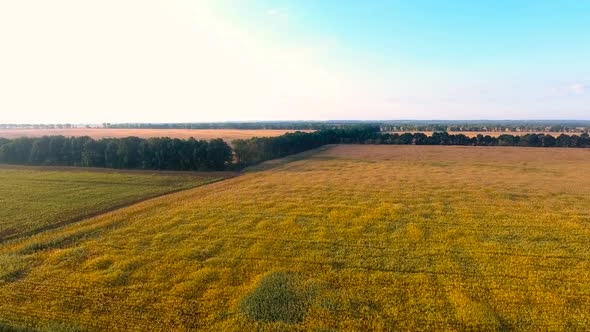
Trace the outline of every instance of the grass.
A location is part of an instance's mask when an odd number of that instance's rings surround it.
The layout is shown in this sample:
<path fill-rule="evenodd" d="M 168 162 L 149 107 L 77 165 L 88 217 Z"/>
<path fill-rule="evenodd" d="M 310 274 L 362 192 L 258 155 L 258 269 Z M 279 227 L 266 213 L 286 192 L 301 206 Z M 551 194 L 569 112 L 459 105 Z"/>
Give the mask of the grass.
<path fill-rule="evenodd" d="M 146 172 L 142 173 L 98 171 L 83 171 L 74 168 L 68 169 L 25 167 L 21 168 L 8 166 L 0 169 L 0 205 L 2 209 L 0 216 L 0 242 L 7 240 L 30 235 L 66 224 L 87 217 L 151 197 L 197 186 L 215 179 L 207 176 L 195 176 L 186 174 L 177 176 Z"/>
<path fill-rule="evenodd" d="M 18 271 L 0 283 L 0 324 L 51 331 L 51 326 L 76 329 L 126 331 L 161 330 L 261 331 L 308 330 L 324 331 L 341 330 L 586 330 L 590 325 L 590 206 L 586 200 L 590 192 L 590 178 L 583 171 L 590 162 L 590 150 L 572 149 L 404 146 L 332 146 L 313 154 L 221 182 L 158 198 L 0 247 L 0 272 L 11 266 Z"/>

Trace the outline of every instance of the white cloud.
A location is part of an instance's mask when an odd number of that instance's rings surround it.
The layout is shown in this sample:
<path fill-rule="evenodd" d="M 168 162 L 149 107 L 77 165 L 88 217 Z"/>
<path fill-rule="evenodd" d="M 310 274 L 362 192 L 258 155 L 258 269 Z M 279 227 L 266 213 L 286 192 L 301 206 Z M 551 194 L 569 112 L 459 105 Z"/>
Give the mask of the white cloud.
<path fill-rule="evenodd" d="M 267 10 L 267 15 L 284 20 L 288 19 L 289 17 L 288 10 L 284 8 L 271 8 Z"/>
<path fill-rule="evenodd" d="M 585 93 L 586 87 L 584 84 L 580 83 L 573 83 L 568 86 L 568 91 L 571 91 L 569 92 L 577 94 L 581 94 Z"/>

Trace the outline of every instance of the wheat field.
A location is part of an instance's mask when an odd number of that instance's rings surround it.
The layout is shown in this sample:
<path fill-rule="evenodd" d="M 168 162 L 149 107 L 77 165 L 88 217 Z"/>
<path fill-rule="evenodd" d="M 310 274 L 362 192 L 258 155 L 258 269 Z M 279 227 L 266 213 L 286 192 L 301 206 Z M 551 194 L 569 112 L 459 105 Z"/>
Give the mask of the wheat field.
<path fill-rule="evenodd" d="M 326 147 L 256 168 L 242 176 L 154 199 L 52 231 L 0 246 L 0 272 L 0 296 L 0 325 L 42 330 L 179 331 L 273 331 L 504 330 L 534 331 L 586 330 L 590 328 L 590 178 L 585 170 L 590 163 L 590 150 L 493 147 L 339 145 Z"/>

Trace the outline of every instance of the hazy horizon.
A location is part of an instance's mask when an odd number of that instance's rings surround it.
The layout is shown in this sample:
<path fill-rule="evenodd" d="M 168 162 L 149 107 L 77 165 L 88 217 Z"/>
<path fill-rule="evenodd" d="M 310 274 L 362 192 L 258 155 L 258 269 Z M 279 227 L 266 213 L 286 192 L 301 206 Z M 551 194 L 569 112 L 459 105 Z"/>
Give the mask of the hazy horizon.
<path fill-rule="evenodd" d="M 343 3 L 339 1 L 228 1 L 168 1 L 110 0 L 98 2 L 65 0 L 46 1 L 27 0 L 0 2 L 0 42 L 4 46 L 0 56 L 0 123 L 59 124 L 232 122 L 305 121 L 449 121 L 506 121 L 561 121 L 590 120 L 590 49 L 590 2 L 568 0 L 559 2 L 526 0 L 486 2 L 421 0 L 409 3 L 386 1 Z"/>
<path fill-rule="evenodd" d="M 454 124 L 469 123 L 488 123 L 492 124 L 513 123 L 568 123 L 575 122 L 590 123 L 590 119 L 496 119 L 425 119 L 421 120 L 417 119 L 380 119 L 370 120 L 348 119 L 339 119 L 317 120 L 299 119 L 301 120 L 252 120 L 236 121 L 232 120 L 222 121 L 207 121 L 201 122 L 197 121 L 165 122 L 146 122 L 142 121 L 120 122 L 38 122 L 24 123 L 0 122 L 0 125 L 83 125 L 126 124 L 216 124 L 229 123 L 227 124 L 240 123 L 319 123 L 412 123 L 426 123 L 439 124 L 450 123 Z"/>

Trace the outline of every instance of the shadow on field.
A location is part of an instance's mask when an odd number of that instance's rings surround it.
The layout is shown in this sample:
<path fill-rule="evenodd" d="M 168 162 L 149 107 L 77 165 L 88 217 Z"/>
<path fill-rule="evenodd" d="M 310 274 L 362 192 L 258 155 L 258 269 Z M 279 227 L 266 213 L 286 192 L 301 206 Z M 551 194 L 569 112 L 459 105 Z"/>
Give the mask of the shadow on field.
<path fill-rule="evenodd" d="M 308 280 L 298 273 L 282 271 L 276 271 L 268 274 L 260 281 L 255 289 L 249 294 L 243 298 L 240 304 L 240 309 L 242 313 L 252 320 L 262 322 L 282 322 L 290 324 L 300 323 L 304 321 L 308 311 L 322 291 L 326 291 L 329 287 L 327 283 L 312 279 Z"/>
<path fill-rule="evenodd" d="M 319 153 L 324 152 L 334 147 L 336 145 L 327 145 L 311 150 L 306 151 L 296 154 L 287 156 L 279 159 L 275 159 L 269 160 L 257 165 L 249 166 L 242 171 L 246 173 L 251 173 L 267 171 L 286 164 L 297 161 L 310 158 L 310 157 Z"/>

